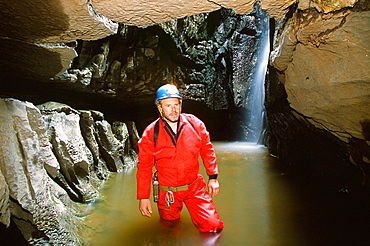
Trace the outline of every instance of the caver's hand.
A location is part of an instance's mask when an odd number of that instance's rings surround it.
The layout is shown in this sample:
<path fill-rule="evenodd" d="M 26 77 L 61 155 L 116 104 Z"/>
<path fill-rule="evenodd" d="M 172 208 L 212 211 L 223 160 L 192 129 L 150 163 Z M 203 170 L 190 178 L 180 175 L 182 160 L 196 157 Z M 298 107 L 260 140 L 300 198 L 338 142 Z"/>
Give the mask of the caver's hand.
<path fill-rule="evenodd" d="M 212 197 L 216 196 L 218 194 L 219 190 L 219 183 L 217 179 L 210 179 L 208 182 L 208 190 L 211 196 Z"/>
<path fill-rule="evenodd" d="M 145 216 L 149 217 L 150 219 L 152 212 L 151 203 L 149 199 L 141 199 L 139 203 L 139 209 L 142 215 Z"/>

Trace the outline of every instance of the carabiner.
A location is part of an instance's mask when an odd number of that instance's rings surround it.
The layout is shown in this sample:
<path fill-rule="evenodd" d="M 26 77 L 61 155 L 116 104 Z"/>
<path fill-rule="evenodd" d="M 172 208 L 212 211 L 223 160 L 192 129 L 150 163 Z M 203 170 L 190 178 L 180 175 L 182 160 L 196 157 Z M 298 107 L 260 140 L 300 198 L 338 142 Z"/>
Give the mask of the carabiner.
<path fill-rule="evenodd" d="M 170 209 L 170 204 L 173 204 L 174 202 L 174 195 L 172 191 L 167 191 L 165 197 L 165 201 L 167 205 L 167 208 Z"/>

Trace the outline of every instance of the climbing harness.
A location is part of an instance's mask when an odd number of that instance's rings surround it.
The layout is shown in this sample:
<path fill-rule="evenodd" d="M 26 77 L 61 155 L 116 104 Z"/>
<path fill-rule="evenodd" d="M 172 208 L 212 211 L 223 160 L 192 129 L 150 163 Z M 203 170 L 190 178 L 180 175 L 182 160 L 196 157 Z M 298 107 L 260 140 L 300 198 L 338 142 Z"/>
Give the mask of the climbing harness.
<path fill-rule="evenodd" d="M 184 186 L 171 187 L 163 186 L 159 186 L 159 190 L 164 191 L 169 191 L 173 192 L 184 191 L 188 190 L 188 188 L 191 183 L 190 184 L 182 185 Z M 192 184 L 194 182 L 193 180 Z"/>
<path fill-rule="evenodd" d="M 174 193 L 171 191 L 167 191 L 165 197 L 166 206 L 169 211 L 170 209 L 170 204 L 173 204 L 174 202 Z"/>

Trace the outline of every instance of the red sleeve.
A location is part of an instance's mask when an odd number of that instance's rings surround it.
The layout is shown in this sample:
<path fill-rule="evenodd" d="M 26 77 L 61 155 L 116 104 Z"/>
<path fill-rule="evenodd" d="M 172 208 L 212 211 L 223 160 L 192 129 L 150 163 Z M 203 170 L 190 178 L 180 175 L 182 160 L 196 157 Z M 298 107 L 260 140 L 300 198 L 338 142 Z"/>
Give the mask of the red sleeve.
<path fill-rule="evenodd" d="M 215 151 L 213 145 L 210 140 L 210 135 L 204 123 L 199 119 L 195 116 L 192 115 L 193 121 L 193 125 L 198 129 L 196 129 L 202 140 L 200 152 L 201 157 L 206 170 L 207 175 L 214 175 L 219 173 L 218 168 Z"/>
<path fill-rule="evenodd" d="M 138 168 L 136 178 L 137 176 L 137 199 L 146 199 L 150 198 L 151 186 L 154 162 L 154 145 L 153 140 L 154 142 L 153 135 L 154 133 L 153 124 L 150 124 L 145 130 L 141 138 L 138 143 L 139 150 L 138 157 L 139 161 L 137 166 Z"/>

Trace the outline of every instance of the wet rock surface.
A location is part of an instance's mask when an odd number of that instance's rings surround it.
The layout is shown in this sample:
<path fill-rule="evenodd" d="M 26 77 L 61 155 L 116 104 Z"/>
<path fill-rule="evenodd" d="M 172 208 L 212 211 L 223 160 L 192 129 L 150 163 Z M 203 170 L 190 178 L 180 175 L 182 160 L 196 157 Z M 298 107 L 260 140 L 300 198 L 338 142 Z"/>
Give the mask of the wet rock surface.
<path fill-rule="evenodd" d="M 369 23 L 368 10 L 364 3 L 360 3 L 351 10 L 347 9 L 329 14 L 319 13 L 312 9 L 297 11 L 286 23 L 276 22 L 276 28 L 274 49 L 271 53 L 270 60 L 271 67 L 265 105 L 269 130 L 267 144 L 274 155 L 283 160 L 289 168 L 302 171 L 305 176 L 311 174 L 338 192 L 356 193 L 366 197 L 370 186 L 368 179 L 368 163 L 370 152 L 369 140 L 367 123 L 370 116 L 368 109 L 370 104 L 369 97 L 369 70 L 362 67 L 370 65 L 369 53 L 364 50 L 369 50 L 369 44 L 365 41 L 370 33 L 369 25 L 363 26 L 358 22 Z"/>
<path fill-rule="evenodd" d="M 130 147 L 128 138 L 119 140 L 111 131 L 106 130 L 98 134 L 100 124 L 104 124 L 107 129 L 110 125 L 101 113 L 88 111 L 80 112 L 64 104 L 49 102 L 37 107 L 30 103 L 8 98 L 0 100 L 1 116 L 1 141 L 0 162 L 1 202 L 0 207 L 2 211 L 1 222 L 7 226 L 11 224 L 9 217 L 15 223 L 27 241 L 34 245 L 43 245 L 47 243 L 55 245 L 81 245 L 82 243 L 79 232 L 83 229 L 83 216 L 81 208 L 74 202 L 85 203 L 90 202 L 99 196 L 98 188 L 109 175 L 108 160 L 104 159 L 103 152 L 108 151 L 113 151 L 116 158 L 111 162 L 117 172 L 130 167 L 136 162 L 136 152 Z M 131 139 L 137 139 L 136 135 Z M 124 123 L 120 122 L 121 128 Z M 130 134 L 126 130 L 126 135 Z"/>

